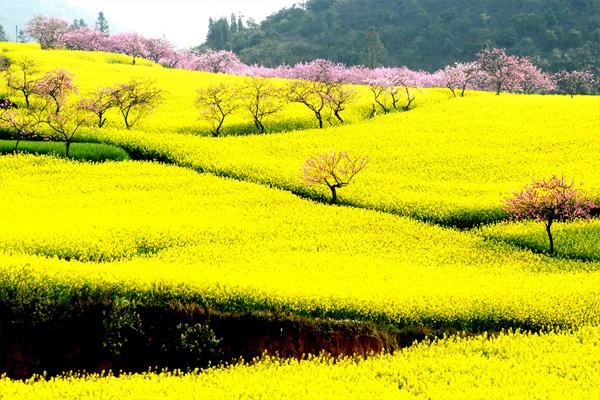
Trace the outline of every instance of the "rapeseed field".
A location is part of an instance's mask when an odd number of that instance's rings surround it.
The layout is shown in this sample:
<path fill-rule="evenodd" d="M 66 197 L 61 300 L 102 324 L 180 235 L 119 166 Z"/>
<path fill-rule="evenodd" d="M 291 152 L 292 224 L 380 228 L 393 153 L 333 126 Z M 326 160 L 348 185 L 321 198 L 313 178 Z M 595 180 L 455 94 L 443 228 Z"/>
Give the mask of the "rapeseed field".
<path fill-rule="evenodd" d="M 271 399 L 460 399 L 562 399 L 566 398 L 591 399 L 600 396 L 597 382 L 600 378 L 597 361 L 600 356 L 600 336 L 597 328 L 587 328 L 576 332 L 535 335 L 520 333 L 506 333 L 490 339 L 484 336 L 471 339 L 447 339 L 417 345 L 393 355 L 376 356 L 365 360 L 344 359 L 336 361 L 321 357 L 314 357 L 301 361 L 266 358 L 252 364 L 237 364 L 222 368 L 214 368 L 201 372 L 183 373 L 179 371 L 115 376 L 94 375 L 82 377 L 75 375 L 54 378 L 48 381 L 34 379 L 24 382 L 17 382 L 0 379 L 0 391 L 6 399 L 54 399 L 59 394 L 66 398 L 93 399 L 228 399 L 232 398 L 255 399 L 267 397 Z"/>
<path fill-rule="evenodd" d="M 0 378 L 0 399 L 53 398 L 135 399 L 146 398 L 431 398 L 597 398 L 600 309 L 599 220 L 556 225 L 557 253 L 548 257 L 541 223 L 505 221 L 504 199 L 533 179 L 563 174 L 592 199 L 600 202 L 600 98 L 591 96 L 517 95 L 471 92 L 464 98 L 452 98 L 446 89 L 419 90 L 414 110 L 367 119 L 372 102 L 368 88 L 358 87 L 359 99 L 348 111 L 348 123 L 315 130 L 315 119 L 301 105 L 289 105 L 270 123 L 272 134 L 254 135 L 252 122 L 240 113 L 232 118 L 223 138 L 209 138 L 194 106 L 195 90 L 213 83 L 237 84 L 245 77 L 166 69 L 146 61 L 129 66 L 129 57 L 106 53 L 42 51 L 35 46 L 2 43 L 0 49 L 10 57 L 32 57 L 43 70 L 61 66 L 73 72 L 81 93 L 132 78 L 151 79 L 165 92 L 164 104 L 132 131 L 123 128 L 116 112 L 111 114 L 106 128 L 85 127 L 77 140 L 112 144 L 126 149 L 136 161 L 90 163 L 45 156 L 21 154 L 0 156 L 0 191 L 4 206 L 0 213 L 0 299 L 19 325 L 23 317 L 44 325 L 67 319 L 89 300 L 105 306 L 113 301 L 156 307 L 174 303 L 194 304 L 233 315 L 257 312 L 279 316 L 341 321 L 457 335 L 420 342 L 391 354 L 335 359 L 311 356 L 302 361 L 270 357 L 185 373 L 181 371 L 44 377 L 22 381 Z M 341 206 L 326 206 L 327 187 L 307 188 L 300 179 L 302 162 L 312 155 L 338 149 L 370 159 L 368 165 L 340 194 Z"/>

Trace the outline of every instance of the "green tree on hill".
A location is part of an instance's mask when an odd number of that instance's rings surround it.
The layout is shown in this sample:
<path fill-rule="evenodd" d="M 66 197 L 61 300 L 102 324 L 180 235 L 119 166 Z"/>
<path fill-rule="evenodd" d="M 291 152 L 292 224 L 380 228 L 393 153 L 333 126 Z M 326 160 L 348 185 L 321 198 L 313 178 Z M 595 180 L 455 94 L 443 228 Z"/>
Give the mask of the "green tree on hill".
<path fill-rule="evenodd" d="M 2 25 L 0 25 L 0 42 L 4 42 L 8 41 L 8 38 L 4 29 Z"/>
<path fill-rule="evenodd" d="M 471 61 L 483 48 L 505 48 L 509 54 L 528 56 L 543 69 L 552 72 L 563 70 L 590 70 L 600 76 L 600 0 L 323 0 L 308 0 L 302 4 L 283 9 L 271 15 L 259 24 L 247 23 L 241 34 L 238 21 L 236 33 L 227 19 L 215 20 L 205 43 L 210 48 L 233 50 L 247 64 L 274 66 L 284 63 L 289 65 L 321 58 L 349 65 L 361 64 L 406 66 L 414 70 L 422 69 L 432 71 L 454 63 Z"/>
<path fill-rule="evenodd" d="M 98 31 L 104 33 L 109 33 L 109 25 L 107 20 L 104 14 L 101 10 L 98 15 L 97 22 L 96 20 L 95 26 Z"/>
<path fill-rule="evenodd" d="M 26 34 L 24 30 L 22 30 L 22 29 L 18 31 L 17 40 L 18 43 L 27 43 L 28 39 Z"/>

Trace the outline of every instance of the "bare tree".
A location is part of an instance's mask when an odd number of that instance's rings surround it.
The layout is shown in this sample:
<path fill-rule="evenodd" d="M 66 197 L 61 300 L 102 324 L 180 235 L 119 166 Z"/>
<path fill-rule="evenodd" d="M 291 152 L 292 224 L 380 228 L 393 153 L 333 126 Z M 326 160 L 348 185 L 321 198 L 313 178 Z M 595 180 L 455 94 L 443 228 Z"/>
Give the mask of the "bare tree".
<path fill-rule="evenodd" d="M 198 95 L 196 99 L 196 106 L 200 112 L 200 117 L 210 123 L 211 127 L 211 133 L 214 138 L 218 136 L 226 118 L 234 112 L 239 107 L 235 101 L 234 94 L 231 88 L 223 84 L 219 84 L 198 90 Z"/>
<path fill-rule="evenodd" d="M 311 81 L 307 80 L 296 80 L 289 84 L 287 97 L 289 101 L 303 104 L 313 112 L 319 124 L 319 128 L 323 128 L 323 117 L 322 113 L 328 103 L 326 97 L 327 95 L 326 84 L 322 82 Z"/>
<path fill-rule="evenodd" d="M 58 113 L 57 113 L 52 110 L 46 110 L 44 118 L 39 121 L 48 125 L 51 129 L 54 137 L 65 143 L 65 154 L 67 158 L 69 155 L 70 147 L 79 128 L 89 122 L 89 116 L 75 103 L 73 104 L 63 104 Z"/>
<path fill-rule="evenodd" d="M 345 123 L 341 116 L 341 112 L 345 110 L 347 105 L 355 101 L 356 97 L 356 93 L 354 89 L 348 86 L 340 84 L 336 84 L 330 86 L 326 96 L 327 104 L 337 119 L 341 123 Z"/>
<path fill-rule="evenodd" d="M 388 84 L 378 80 L 374 80 L 370 82 L 369 87 L 374 96 L 374 100 L 377 105 L 379 105 L 385 115 L 390 111 L 388 104 L 387 98 L 390 94 L 388 89 L 389 85 Z M 372 113 L 374 116 L 374 111 Z"/>
<path fill-rule="evenodd" d="M 30 96 L 35 93 L 36 85 L 35 75 L 39 73 L 38 65 L 37 61 L 27 57 L 23 57 L 12 63 L 6 71 L 6 86 L 12 91 L 22 94 L 27 108 L 31 108 L 30 100 Z"/>
<path fill-rule="evenodd" d="M 240 90 L 244 108 L 251 114 L 255 125 L 259 133 L 265 133 L 265 128 L 263 121 L 268 116 L 278 113 L 283 107 L 278 89 L 267 78 L 251 77 L 247 82 Z"/>
<path fill-rule="evenodd" d="M 114 106 L 119 109 L 123 117 L 127 129 L 131 129 L 142 118 L 150 113 L 155 109 L 162 99 L 162 90 L 154 86 L 152 82 L 148 81 L 140 81 L 133 79 L 131 81 L 119 84 L 112 89 L 111 94 L 113 100 Z"/>

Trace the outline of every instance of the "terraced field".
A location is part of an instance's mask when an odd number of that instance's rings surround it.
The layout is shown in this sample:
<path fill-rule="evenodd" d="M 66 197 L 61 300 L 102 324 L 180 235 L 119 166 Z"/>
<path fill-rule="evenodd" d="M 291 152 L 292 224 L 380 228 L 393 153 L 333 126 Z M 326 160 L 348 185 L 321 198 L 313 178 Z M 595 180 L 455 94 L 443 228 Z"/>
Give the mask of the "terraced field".
<path fill-rule="evenodd" d="M 196 88 L 214 81 L 233 82 L 244 78 L 164 69 L 149 63 L 126 65 L 126 58 L 111 54 L 40 51 L 34 47 L 2 44 L 10 57 L 29 55 L 48 67 L 61 66 L 73 71 L 82 91 L 133 77 L 152 77 L 169 95 L 158 111 L 135 130 L 122 130 L 114 114 L 107 129 L 85 128 L 78 139 L 122 146 L 136 161 L 93 163 L 24 154 L 0 156 L 0 193 L 5 206 L 0 211 L 0 316 L 4 340 L 0 347 L 0 368 L 14 378 L 47 371 L 57 378 L 20 381 L 0 377 L 0 399 L 53 398 L 222 398 L 565 398 L 595 398 L 600 358 L 600 268 L 598 220 L 557 225 L 557 256 L 546 256 L 542 224 L 505 222 L 503 199 L 532 179 L 564 174 L 593 199 L 600 201 L 600 98 L 469 93 L 465 98 L 451 99 L 444 90 L 422 90 L 414 110 L 366 120 L 371 98 L 364 87 L 348 124 L 315 130 L 309 113 L 293 104 L 273 125 L 282 130 L 303 129 L 264 135 L 247 135 L 252 125 L 238 115 L 225 138 L 207 138 L 192 106 Z M 340 195 L 342 206 L 325 205 L 326 188 L 306 188 L 299 178 L 306 157 L 333 149 L 370 157 L 369 165 Z M 268 358 L 187 372 L 146 372 L 148 367 L 193 368 L 233 359 L 257 356 L 265 349 L 296 358 Z M 71 369 L 127 371 L 125 375 L 59 375 Z M 322 349 L 349 358 L 305 357 Z"/>

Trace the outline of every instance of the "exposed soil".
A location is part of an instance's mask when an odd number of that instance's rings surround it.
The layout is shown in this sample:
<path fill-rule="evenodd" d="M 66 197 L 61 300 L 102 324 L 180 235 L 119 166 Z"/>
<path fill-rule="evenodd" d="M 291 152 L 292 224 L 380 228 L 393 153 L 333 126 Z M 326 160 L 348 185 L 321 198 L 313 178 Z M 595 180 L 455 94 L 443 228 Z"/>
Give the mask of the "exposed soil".
<path fill-rule="evenodd" d="M 106 319 L 107 312 L 104 306 L 92 306 L 79 315 L 60 322 L 55 321 L 36 326 L 22 321 L 16 322 L 4 315 L 0 329 L 0 373 L 16 379 L 24 379 L 44 372 L 49 376 L 71 371 L 100 372 L 104 370 L 121 371 L 145 371 L 149 368 L 196 368 L 241 359 L 250 360 L 265 353 L 287 357 L 302 358 L 309 354 L 326 353 L 334 357 L 348 355 L 363 357 L 384 351 L 390 352 L 424 338 L 423 332 L 390 332 L 390 328 L 379 327 L 372 324 L 346 320 L 342 321 L 248 314 L 236 315 L 213 314 L 202 308 L 180 305 L 167 311 L 163 308 L 150 308 L 137 309 L 132 323 L 124 323 L 107 328 Z"/>

